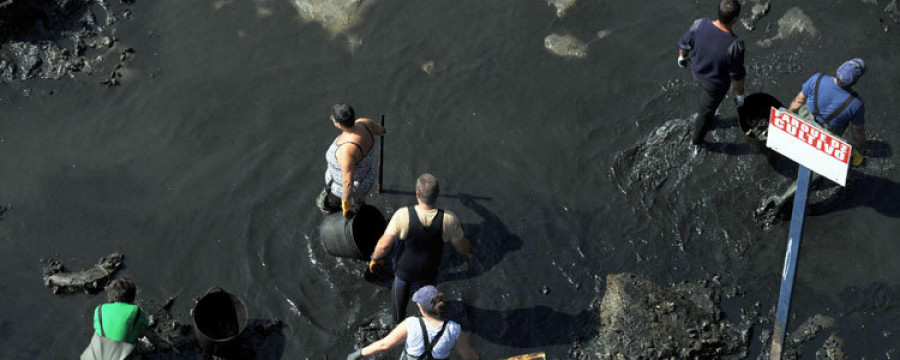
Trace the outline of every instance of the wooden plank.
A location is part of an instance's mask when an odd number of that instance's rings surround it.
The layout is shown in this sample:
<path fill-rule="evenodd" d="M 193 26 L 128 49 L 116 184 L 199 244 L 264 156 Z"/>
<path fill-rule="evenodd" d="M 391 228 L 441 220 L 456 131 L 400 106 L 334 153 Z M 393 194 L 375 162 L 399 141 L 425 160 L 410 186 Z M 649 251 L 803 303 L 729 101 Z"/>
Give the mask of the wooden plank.
<path fill-rule="evenodd" d="M 504 360 L 546 360 L 546 356 L 544 352 L 541 352 L 537 353 L 525 354 L 507 358 L 503 359 Z"/>

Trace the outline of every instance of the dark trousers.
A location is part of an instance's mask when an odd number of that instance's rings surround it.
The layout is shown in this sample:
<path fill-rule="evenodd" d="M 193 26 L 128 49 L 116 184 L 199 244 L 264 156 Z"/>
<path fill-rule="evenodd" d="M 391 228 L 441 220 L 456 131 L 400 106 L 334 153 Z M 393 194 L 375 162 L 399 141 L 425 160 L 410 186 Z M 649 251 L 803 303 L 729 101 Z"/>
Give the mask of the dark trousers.
<path fill-rule="evenodd" d="M 700 105 L 697 116 L 695 120 L 692 139 L 693 145 L 698 145 L 702 142 L 705 135 L 711 128 L 713 123 L 716 111 L 719 106 L 724 99 L 728 91 L 728 85 L 722 89 L 714 90 L 708 90 L 702 87 Z"/>
<path fill-rule="evenodd" d="M 394 324 L 398 324 L 405 319 L 406 311 L 410 298 L 410 294 L 415 292 L 420 288 L 426 285 L 435 285 L 434 279 L 427 281 L 406 281 L 395 275 L 395 277 L 392 288 L 392 312 Z"/>

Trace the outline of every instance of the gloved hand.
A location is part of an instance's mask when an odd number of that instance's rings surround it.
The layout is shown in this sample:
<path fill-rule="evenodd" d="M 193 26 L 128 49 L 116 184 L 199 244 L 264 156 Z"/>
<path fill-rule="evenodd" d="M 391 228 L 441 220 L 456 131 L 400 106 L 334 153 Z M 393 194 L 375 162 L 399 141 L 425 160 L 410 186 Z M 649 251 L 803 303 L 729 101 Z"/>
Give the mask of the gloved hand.
<path fill-rule="evenodd" d="M 677 62 L 678 66 L 682 68 L 686 68 L 689 64 L 689 58 L 682 56 L 679 55 Z"/>
<path fill-rule="evenodd" d="M 384 260 L 382 259 L 372 259 L 369 264 L 368 267 L 370 273 L 374 273 L 374 270 L 376 266 L 379 266 L 384 264 Z"/>
<path fill-rule="evenodd" d="M 350 216 L 352 214 L 354 210 L 351 201 L 342 200 L 342 208 L 343 216 L 346 218 Z"/>
<path fill-rule="evenodd" d="M 864 160 L 864 155 L 860 152 L 855 149 L 854 148 L 851 152 L 851 166 L 856 167 L 857 167 L 863 164 Z"/>
<path fill-rule="evenodd" d="M 745 97 L 744 95 L 735 95 L 734 97 L 734 101 L 736 106 L 739 107 L 743 106 L 744 101 Z"/>
<path fill-rule="evenodd" d="M 362 358 L 361 351 L 361 349 L 352 353 L 347 356 L 347 360 L 357 360 Z"/>

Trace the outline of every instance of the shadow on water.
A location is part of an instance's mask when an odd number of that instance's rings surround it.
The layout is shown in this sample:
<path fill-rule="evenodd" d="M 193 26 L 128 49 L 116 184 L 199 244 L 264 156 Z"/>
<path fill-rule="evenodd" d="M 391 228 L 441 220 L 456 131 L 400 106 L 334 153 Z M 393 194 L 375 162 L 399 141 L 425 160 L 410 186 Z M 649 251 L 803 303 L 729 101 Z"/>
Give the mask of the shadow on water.
<path fill-rule="evenodd" d="M 447 307 L 446 318 L 458 322 L 463 330 L 476 334 L 482 338 L 493 343 L 516 348 L 532 348 L 556 345 L 565 345 L 592 339 L 599 335 L 599 320 L 595 311 L 585 310 L 573 315 L 557 311 L 545 306 L 537 306 L 532 308 L 505 310 L 490 310 L 469 306 L 460 301 L 447 301 Z"/>
<path fill-rule="evenodd" d="M 520 237 L 511 233 L 507 227 L 497 215 L 484 206 L 476 202 L 476 197 L 461 193 L 459 199 L 461 203 L 483 219 L 479 224 L 462 224 L 463 232 L 469 240 L 474 257 L 468 261 L 467 270 L 449 273 L 445 269 L 457 267 L 467 262 L 466 258 L 456 252 L 452 245 L 446 243 L 441 264 L 442 270 L 436 281 L 441 282 L 459 280 L 475 277 L 488 271 L 499 263 L 507 253 L 520 249 L 523 243 Z"/>
<path fill-rule="evenodd" d="M 704 149 L 711 152 L 720 153 L 733 156 L 757 155 L 764 151 L 759 146 L 765 147 L 765 144 L 760 144 L 752 143 L 751 140 L 742 135 L 746 141 L 741 143 L 707 142 L 700 144 Z M 712 127 L 714 129 L 726 129 L 726 131 L 742 131 L 740 126 L 738 117 L 732 116 L 725 118 L 717 118 Z M 730 130 L 736 128 L 738 130 Z"/>
<path fill-rule="evenodd" d="M 900 183 L 881 177 L 863 174 L 858 174 L 846 188 L 841 188 L 832 196 L 825 200 L 810 204 L 809 215 L 818 216 L 859 207 L 866 207 L 871 208 L 883 215 L 896 218 L 900 216 Z M 833 187 L 838 185 L 829 182 Z"/>

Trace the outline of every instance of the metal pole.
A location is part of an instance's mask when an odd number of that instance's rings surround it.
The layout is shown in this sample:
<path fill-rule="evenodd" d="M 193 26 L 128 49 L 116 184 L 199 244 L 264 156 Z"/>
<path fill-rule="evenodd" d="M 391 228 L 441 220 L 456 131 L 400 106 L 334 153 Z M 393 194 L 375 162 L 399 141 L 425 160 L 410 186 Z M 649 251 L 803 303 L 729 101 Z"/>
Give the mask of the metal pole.
<path fill-rule="evenodd" d="M 800 165 L 798 170 L 797 185 L 797 190 L 795 194 L 786 253 L 778 302 L 777 313 L 770 353 L 770 360 L 780 360 L 786 331 L 786 325 L 790 308 L 792 290 L 799 254 L 799 250 L 802 233 L 811 175 L 811 171 L 804 166 Z"/>

